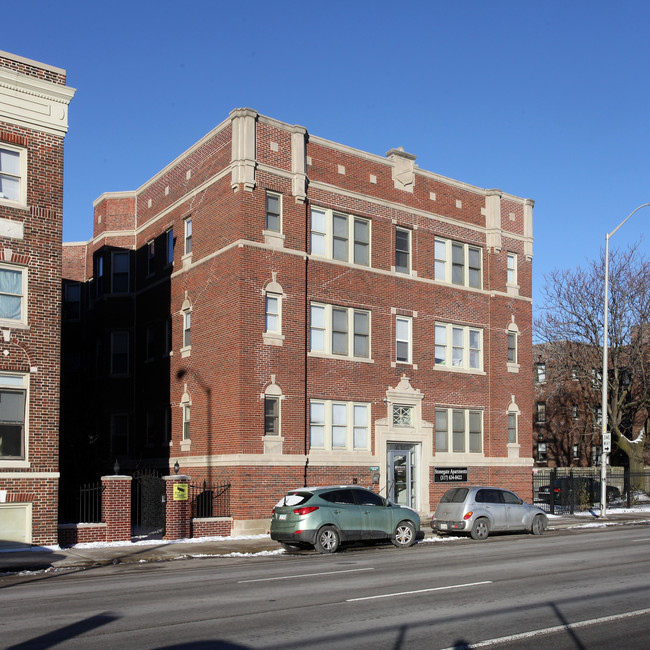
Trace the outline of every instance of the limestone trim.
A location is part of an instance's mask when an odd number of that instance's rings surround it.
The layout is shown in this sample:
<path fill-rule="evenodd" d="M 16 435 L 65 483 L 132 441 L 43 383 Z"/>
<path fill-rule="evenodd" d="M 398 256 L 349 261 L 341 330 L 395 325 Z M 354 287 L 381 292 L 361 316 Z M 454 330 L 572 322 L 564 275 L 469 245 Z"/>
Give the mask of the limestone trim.
<path fill-rule="evenodd" d="M 255 174 L 257 162 L 256 157 L 256 122 L 258 113 L 250 109 L 234 109 L 230 114 L 232 122 L 232 134 L 231 185 L 234 190 L 238 189 L 239 185 L 243 185 L 246 191 L 252 191 L 256 186 Z"/>
<path fill-rule="evenodd" d="M 68 106 L 77 89 L 32 77 L 0 67 L 0 103 L 2 107 L 2 117 L 5 122 L 63 137 L 68 129 Z"/>

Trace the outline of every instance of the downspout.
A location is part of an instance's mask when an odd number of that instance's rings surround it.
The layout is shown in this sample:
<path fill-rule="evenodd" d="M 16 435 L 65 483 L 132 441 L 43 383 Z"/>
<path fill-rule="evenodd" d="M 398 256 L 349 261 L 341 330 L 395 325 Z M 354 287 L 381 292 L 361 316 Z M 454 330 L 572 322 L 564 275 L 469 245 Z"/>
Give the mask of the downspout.
<path fill-rule="evenodd" d="M 308 393 L 308 361 L 309 339 L 309 314 L 310 316 L 308 283 L 309 273 L 309 202 L 305 200 L 305 261 L 304 292 L 305 311 L 304 324 L 305 329 L 304 336 L 304 403 L 305 415 L 304 438 L 304 450 L 305 460 L 303 482 L 306 488 L 308 484 L 309 446 L 309 434 L 310 412 Z"/>

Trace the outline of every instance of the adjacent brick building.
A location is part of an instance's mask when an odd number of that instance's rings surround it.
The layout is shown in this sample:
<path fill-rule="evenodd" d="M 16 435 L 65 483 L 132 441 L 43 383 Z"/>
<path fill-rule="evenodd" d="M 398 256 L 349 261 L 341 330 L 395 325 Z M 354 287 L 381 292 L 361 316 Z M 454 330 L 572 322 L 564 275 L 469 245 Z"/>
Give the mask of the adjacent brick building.
<path fill-rule="evenodd" d="M 531 498 L 533 369 L 531 329 L 532 202 L 495 189 L 486 190 L 417 168 L 414 156 L 399 148 L 379 156 L 334 143 L 248 109 L 235 109 L 224 122 L 135 191 L 103 194 L 94 204 L 94 234 L 91 241 L 64 245 L 64 376 L 62 438 L 68 457 L 89 458 L 84 467 L 97 476 L 109 470 L 117 459 L 122 471 L 156 465 L 168 473 L 175 463 L 195 482 L 230 481 L 234 532 L 264 530 L 273 505 L 288 488 L 309 484 L 355 483 L 367 485 L 423 513 L 430 513 L 451 479 L 508 486 Z"/>
<path fill-rule="evenodd" d="M 66 85 L 66 74 L 64 70 L 0 51 L 0 441 L 0 546 L 21 543 L 50 544 L 57 542 L 60 330 L 63 169 L 64 137 L 68 127 L 68 105 L 75 91 Z"/>

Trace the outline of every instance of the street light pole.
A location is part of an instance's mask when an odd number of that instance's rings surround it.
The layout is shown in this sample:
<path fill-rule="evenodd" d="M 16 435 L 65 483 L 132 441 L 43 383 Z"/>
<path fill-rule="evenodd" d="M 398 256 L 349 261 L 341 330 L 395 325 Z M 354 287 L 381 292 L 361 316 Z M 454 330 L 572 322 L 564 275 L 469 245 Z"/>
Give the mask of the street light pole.
<path fill-rule="evenodd" d="M 650 206 L 650 203 L 646 203 L 639 206 L 628 215 L 612 232 L 606 234 L 605 261 L 604 296 L 603 356 L 602 385 L 601 418 L 601 490 L 600 494 L 601 508 L 601 517 L 606 517 L 606 488 L 607 466 L 607 454 L 604 449 L 604 441 L 607 433 L 608 415 L 608 338 L 609 284 L 609 239 L 641 208 Z"/>

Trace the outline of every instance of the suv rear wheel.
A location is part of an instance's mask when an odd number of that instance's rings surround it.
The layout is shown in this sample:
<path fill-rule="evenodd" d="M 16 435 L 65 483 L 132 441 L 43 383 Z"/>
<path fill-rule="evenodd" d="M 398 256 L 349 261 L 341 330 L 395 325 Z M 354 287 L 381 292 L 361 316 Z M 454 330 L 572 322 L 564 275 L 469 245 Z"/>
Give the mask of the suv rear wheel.
<path fill-rule="evenodd" d="M 475 521 L 470 534 L 471 534 L 472 539 L 479 541 L 483 541 L 487 539 L 489 535 L 489 524 L 487 519 L 482 517 L 483 518 L 479 518 Z"/>
<path fill-rule="evenodd" d="M 340 543 L 340 536 L 335 527 L 329 525 L 323 527 L 318 531 L 314 545 L 316 550 L 320 553 L 333 553 L 338 550 Z"/>

